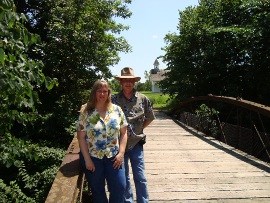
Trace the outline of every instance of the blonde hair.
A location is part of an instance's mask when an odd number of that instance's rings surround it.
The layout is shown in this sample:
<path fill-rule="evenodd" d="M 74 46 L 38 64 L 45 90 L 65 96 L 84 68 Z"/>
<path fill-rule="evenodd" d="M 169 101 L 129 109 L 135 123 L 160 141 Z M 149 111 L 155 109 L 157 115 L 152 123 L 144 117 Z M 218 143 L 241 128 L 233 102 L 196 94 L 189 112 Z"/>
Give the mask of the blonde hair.
<path fill-rule="evenodd" d="M 88 112 L 86 113 L 91 114 L 94 110 L 97 102 L 96 97 L 96 93 L 98 89 L 103 88 L 107 88 L 108 90 L 108 97 L 106 101 L 107 108 L 111 106 L 112 105 L 111 98 L 111 90 L 108 82 L 103 79 L 99 79 L 93 84 L 89 97 L 88 102 L 86 104 L 82 105 L 80 112 L 81 113 Z"/>

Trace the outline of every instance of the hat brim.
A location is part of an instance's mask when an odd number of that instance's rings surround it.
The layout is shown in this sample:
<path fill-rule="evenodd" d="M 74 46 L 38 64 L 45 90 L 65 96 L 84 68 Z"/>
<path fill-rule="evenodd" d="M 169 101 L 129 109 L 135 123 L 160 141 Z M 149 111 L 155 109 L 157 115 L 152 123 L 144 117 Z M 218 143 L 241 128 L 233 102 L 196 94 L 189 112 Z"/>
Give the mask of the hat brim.
<path fill-rule="evenodd" d="M 127 76 L 116 76 L 115 79 L 119 81 L 121 80 L 119 79 L 126 79 L 124 78 L 128 79 L 132 78 L 136 80 L 134 81 L 136 82 L 140 81 L 141 77 Z"/>

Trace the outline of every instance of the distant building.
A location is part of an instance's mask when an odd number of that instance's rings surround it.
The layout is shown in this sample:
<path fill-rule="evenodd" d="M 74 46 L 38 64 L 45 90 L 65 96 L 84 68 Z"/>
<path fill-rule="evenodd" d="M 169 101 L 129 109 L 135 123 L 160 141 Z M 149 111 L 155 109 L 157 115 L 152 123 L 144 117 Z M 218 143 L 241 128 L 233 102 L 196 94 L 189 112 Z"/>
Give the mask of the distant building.
<path fill-rule="evenodd" d="M 152 88 L 152 92 L 155 93 L 159 93 L 163 91 L 158 87 L 157 82 L 158 82 L 164 79 L 165 78 L 164 73 L 168 72 L 167 71 L 162 69 L 159 69 L 159 63 L 157 59 L 154 62 L 154 69 L 151 69 L 151 74 Z"/>

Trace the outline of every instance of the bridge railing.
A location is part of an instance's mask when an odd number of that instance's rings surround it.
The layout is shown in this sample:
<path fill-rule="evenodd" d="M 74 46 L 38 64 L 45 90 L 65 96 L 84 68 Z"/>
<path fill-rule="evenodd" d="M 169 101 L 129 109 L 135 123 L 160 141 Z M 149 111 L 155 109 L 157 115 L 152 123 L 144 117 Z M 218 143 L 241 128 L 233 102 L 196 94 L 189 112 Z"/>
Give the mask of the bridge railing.
<path fill-rule="evenodd" d="M 79 143 L 75 135 L 68 149 L 61 165 L 53 183 L 49 193 L 45 202 L 46 203 L 71 203 L 82 202 L 82 195 L 84 184 L 84 175 L 79 158 Z"/>
<path fill-rule="evenodd" d="M 176 105 L 176 107 L 172 110 L 172 114 L 180 121 L 185 124 L 205 133 L 206 135 L 215 137 L 218 140 L 258 158 L 266 162 L 270 162 L 270 107 L 266 106 L 239 98 L 236 98 L 220 96 L 209 95 L 207 96 L 201 96 L 188 99 Z"/>

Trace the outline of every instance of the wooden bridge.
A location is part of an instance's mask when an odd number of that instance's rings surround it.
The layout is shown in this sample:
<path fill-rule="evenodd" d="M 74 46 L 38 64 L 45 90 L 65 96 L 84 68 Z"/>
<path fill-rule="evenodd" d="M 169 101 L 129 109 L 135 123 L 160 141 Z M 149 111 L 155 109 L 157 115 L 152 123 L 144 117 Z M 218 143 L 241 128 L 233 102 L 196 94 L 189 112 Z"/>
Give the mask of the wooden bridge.
<path fill-rule="evenodd" d="M 224 203 L 231 202 L 243 203 L 256 202 L 270 202 L 270 165 L 233 148 L 211 137 L 207 137 L 191 128 L 187 127 L 161 112 L 156 112 L 157 119 L 148 127 L 144 130 L 147 136 L 147 142 L 145 145 L 145 155 L 146 169 L 150 198 L 150 202 L 155 202 L 159 203 L 172 202 L 178 203 L 187 202 L 220 202 Z"/>
<path fill-rule="evenodd" d="M 145 152 L 145 157 L 146 173 L 150 198 L 150 202 L 157 203 L 173 202 L 176 203 L 190 203 L 194 202 L 199 203 L 229 203 L 270 202 L 270 167 L 269 163 L 260 160 L 235 148 L 202 133 L 190 127 L 160 111 L 155 111 L 157 119 L 152 122 L 145 130 L 147 137 L 147 142 L 144 146 Z M 46 203 L 64 202 L 92 202 L 88 199 L 84 199 L 80 189 L 83 184 L 83 177 L 78 158 L 78 143 L 75 137 L 69 148 L 62 164 L 53 184 L 52 188 L 47 198 Z M 269 144 L 262 140 L 261 133 L 258 133 L 263 145 L 263 149 L 259 149 L 261 155 L 264 150 L 268 153 Z M 242 143 L 245 136 L 241 135 L 239 139 Z M 237 130 L 240 132 L 246 132 L 246 130 Z M 263 110 L 262 114 L 266 114 Z M 253 142 L 257 141 L 253 138 Z"/>

